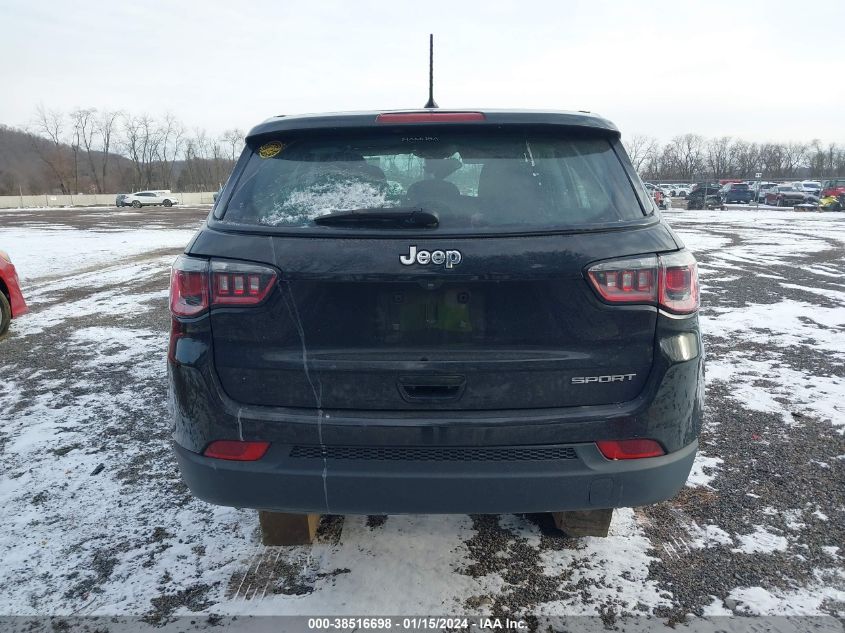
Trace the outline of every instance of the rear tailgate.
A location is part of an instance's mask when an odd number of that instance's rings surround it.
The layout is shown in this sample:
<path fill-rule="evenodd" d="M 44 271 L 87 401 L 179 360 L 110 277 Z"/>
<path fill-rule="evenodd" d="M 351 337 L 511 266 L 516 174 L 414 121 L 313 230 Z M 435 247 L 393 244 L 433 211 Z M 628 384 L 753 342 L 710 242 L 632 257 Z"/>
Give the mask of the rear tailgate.
<path fill-rule="evenodd" d="M 639 393 L 651 367 L 657 311 L 645 306 L 609 306 L 598 300 L 583 276 L 583 268 L 592 261 L 624 255 L 675 249 L 670 233 L 660 224 L 633 232 L 415 242 L 421 250 L 458 249 L 464 257 L 457 269 L 403 266 L 398 257 L 409 252 L 409 240 L 380 240 L 376 248 L 369 240 L 345 240 L 330 261 L 314 255 L 336 247 L 332 240 L 226 235 L 233 251 L 253 253 L 251 260 L 269 264 L 282 271 L 278 288 L 266 303 L 256 308 L 216 308 L 211 315 L 216 369 L 224 390 L 238 402 L 261 405 L 366 409 L 491 409 L 593 405 L 628 401 Z M 214 232 L 203 232 L 192 249 L 195 254 L 216 252 Z M 599 376 L 601 381 L 571 380 Z"/>
<path fill-rule="evenodd" d="M 279 285 L 259 306 L 214 308 L 211 315 L 215 367 L 224 390 L 236 401 L 251 405 L 376 410 L 479 410 L 597 405 L 629 401 L 639 393 L 651 368 L 657 313 L 650 305 L 609 306 L 598 299 L 584 277 L 585 266 L 599 260 L 677 249 L 669 230 L 642 212 L 648 201 L 614 131 L 496 125 L 381 127 L 377 124 L 361 130 L 303 130 L 251 139 L 210 224 L 191 246 L 191 255 L 251 261 L 275 267 Z M 324 226 L 325 216 L 356 208 L 360 219 L 369 212 L 421 208 L 438 216 L 438 226 L 427 229 Z M 449 252 L 460 253 L 460 262 L 444 257 Z"/>

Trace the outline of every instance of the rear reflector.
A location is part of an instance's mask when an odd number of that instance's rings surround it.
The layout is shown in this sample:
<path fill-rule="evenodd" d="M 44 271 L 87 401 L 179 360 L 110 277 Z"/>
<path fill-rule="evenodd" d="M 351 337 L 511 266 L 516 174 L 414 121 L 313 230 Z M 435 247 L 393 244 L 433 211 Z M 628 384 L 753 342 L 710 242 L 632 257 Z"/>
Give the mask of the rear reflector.
<path fill-rule="evenodd" d="M 604 457 L 610 460 L 617 460 L 646 458 L 664 455 L 665 453 L 659 443 L 653 440 L 647 439 L 631 439 L 627 440 L 608 440 L 595 442 Z"/>
<path fill-rule="evenodd" d="M 385 113 L 377 115 L 376 122 L 382 124 L 430 123 L 452 123 L 482 121 L 486 118 L 484 114 L 480 112 L 414 112 L 412 113 Z"/>
<path fill-rule="evenodd" d="M 270 443 L 262 441 L 250 441 L 218 440 L 210 443 L 206 448 L 203 456 L 219 459 L 239 461 L 256 461 L 262 458 L 268 450 Z"/>

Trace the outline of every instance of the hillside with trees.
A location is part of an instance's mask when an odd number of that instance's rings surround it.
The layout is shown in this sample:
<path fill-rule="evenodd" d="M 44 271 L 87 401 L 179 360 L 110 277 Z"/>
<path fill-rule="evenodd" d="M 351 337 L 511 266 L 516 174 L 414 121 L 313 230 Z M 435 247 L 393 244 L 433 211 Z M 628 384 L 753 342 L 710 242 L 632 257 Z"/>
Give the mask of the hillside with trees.
<path fill-rule="evenodd" d="M 190 130 L 171 114 L 160 117 L 81 108 L 66 113 L 39 107 L 29 125 L 24 130 L 0 124 L 0 195 L 90 193 L 111 193 L 150 189 L 171 189 L 177 191 L 215 191 L 225 182 L 243 145 L 243 131 L 230 129 L 218 138 L 201 129 Z"/>

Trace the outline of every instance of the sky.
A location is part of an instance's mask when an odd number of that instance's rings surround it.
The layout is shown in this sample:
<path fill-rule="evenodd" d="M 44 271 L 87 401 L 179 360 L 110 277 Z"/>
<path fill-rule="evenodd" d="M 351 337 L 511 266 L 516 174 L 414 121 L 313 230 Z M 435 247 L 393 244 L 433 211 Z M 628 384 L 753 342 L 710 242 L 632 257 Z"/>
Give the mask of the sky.
<path fill-rule="evenodd" d="M 644 134 L 664 140 L 690 131 L 708 136 L 731 135 L 759 141 L 845 141 L 845 0 L 712 0 L 708 2 L 535 0 L 515 2 L 404 1 L 198 0 L 103 2 L 91 0 L 0 0 L 0 86 L 0 124 L 23 126 L 32 120 L 36 105 L 62 110 L 90 107 L 156 115 L 173 113 L 190 128 L 204 128 L 214 135 L 231 128 L 247 129 L 272 115 L 308 112 L 417 108 L 427 99 L 428 33 L 435 33 L 435 99 L 442 108 L 521 108 L 593 111 L 613 120 L 625 135 Z"/>

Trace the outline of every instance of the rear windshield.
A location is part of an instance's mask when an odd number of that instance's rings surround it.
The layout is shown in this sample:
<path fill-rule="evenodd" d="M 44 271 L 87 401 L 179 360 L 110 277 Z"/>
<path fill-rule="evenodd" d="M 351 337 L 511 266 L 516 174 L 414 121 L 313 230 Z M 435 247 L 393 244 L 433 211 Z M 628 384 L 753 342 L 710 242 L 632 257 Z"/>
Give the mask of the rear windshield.
<path fill-rule="evenodd" d="M 735 190 L 748 190 L 748 185 L 743 183 L 734 183 L 730 185 L 730 187 Z"/>
<path fill-rule="evenodd" d="M 644 213 L 632 185 L 609 140 L 602 138 L 581 138 L 486 131 L 425 133 L 416 128 L 410 133 L 388 132 L 264 140 L 246 148 L 251 154 L 222 213 L 222 222 L 302 230 L 327 228 L 314 225 L 315 218 L 337 212 L 366 209 L 421 208 L 439 215 L 439 230 L 466 232 L 538 230 L 624 222 L 643 218 Z"/>

